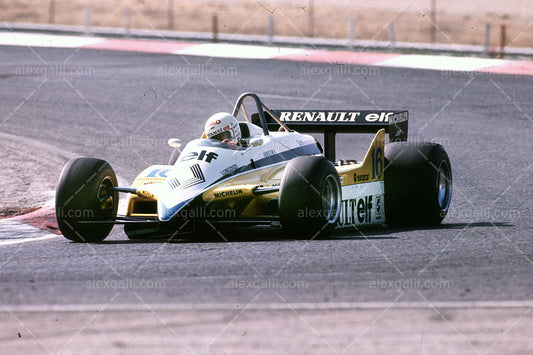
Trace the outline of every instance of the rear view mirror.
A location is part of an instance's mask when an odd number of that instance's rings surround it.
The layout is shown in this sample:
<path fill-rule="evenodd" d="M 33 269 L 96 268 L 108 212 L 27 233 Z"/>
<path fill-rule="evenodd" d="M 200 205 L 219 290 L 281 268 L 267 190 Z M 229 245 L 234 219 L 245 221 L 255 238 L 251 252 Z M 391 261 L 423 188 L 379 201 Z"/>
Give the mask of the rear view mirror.
<path fill-rule="evenodd" d="M 255 147 L 259 146 L 263 144 L 263 139 L 259 138 L 255 138 L 251 139 L 249 143 L 251 145 L 249 146 Z"/>
<path fill-rule="evenodd" d="M 173 148 L 178 149 L 182 146 L 182 143 L 180 139 L 176 138 L 170 138 L 168 141 L 168 145 Z"/>

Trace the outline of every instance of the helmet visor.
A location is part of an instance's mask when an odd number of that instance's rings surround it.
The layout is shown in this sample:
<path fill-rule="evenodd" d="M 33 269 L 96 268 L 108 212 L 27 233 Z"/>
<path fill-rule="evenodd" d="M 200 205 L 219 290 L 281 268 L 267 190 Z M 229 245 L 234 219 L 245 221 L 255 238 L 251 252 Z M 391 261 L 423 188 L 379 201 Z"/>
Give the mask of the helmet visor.
<path fill-rule="evenodd" d="M 212 136 L 209 138 L 214 139 L 221 141 L 228 140 L 232 141 L 233 139 L 233 137 L 232 130 L 228 130 Z"/>

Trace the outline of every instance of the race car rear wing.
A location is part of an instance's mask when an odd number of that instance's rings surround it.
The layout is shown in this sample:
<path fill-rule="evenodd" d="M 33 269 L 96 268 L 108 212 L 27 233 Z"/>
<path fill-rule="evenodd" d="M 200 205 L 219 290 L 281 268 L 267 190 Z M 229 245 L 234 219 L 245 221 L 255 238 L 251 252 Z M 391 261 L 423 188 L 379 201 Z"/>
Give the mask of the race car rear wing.
<path fill-rule="evenodd" d="M 277 130 L 280 126 L 272 116 L 274 115 L 290 129 L 303 133 L 324 133 L 324 154 L 330 161 L 335 161 L 335 137 L 337 133 L 375 133 L 383 128 L 388 133 L 390 142 L 401 141 L 406 141 L 408 133 L 408 111 L 385 111 L 381 110 L 365 111 L 316 110 L 311 111 L 293 110 L 273 110 L 265 112 L 265 116 L 269 130 Z"/>
<path fill-rule="evenodd" d="M 264 134 L 268 135 L 270 131 L 276 131 L 282 129 L 295 130 L 302 133 L 324 133 L 324 155 L 331 161 L 335 161 L 335 137 L 337 133 L 375 133 L 383 128 L 389 135 L 389 141 L 407 141 L 409 111 L 362 110 L 364 111 L 348 110 L 271 110 L 264 105 L 255 93 L 244 93 L 239 97 L 233 111 L 233 116 L 237 116 L 242 109 L 246 120 L 262 127 Z M 250 98 L 255 101 L 257 112 L 249 117 L 243 104 L 245 98 Z"/>

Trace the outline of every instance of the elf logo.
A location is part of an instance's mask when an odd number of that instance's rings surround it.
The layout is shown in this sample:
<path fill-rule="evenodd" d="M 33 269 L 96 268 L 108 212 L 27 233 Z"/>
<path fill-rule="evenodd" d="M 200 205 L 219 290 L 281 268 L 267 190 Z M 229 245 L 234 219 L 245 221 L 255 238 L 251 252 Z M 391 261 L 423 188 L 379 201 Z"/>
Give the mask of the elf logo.
<path fill-rule="evenodd" d="M 382 112 L 378 113 L 370 113 L 365 116 L 365 121 L 370 122 L 387 122 L 389 121 L 389 117 L 395 113 L 392 112 Z"/>
<path fill-rule="evenodd" d="M 367 224 L 372 222 L 373 196 L 367 196 L 359 198 L 342 201 L 342 208 L 340 216 L 338 223 L 341 226 L 363 224 Z M 379 201 L 381 206 L 381 199 L 380 201 Z"/>
<path fill-rule="evenodd" d="M 209 164 L 212 160 L 216 160 L 218 156 L 218 154 L 213 152 L 207 152 L 206 150 L 202 150 L 200 153 L 196 152 L 190 152 L 185 154 L 180 160 L 181 161 L 187 161 L 195 159 L 197 160 L 204 161 Z"/>
<path fill-rule="evenodd" d="M 357 218 L 360 223 L 368 223 L 371 221 L 372 201 L 372 196 L 365 196 L 364 199 L 360 198 L 357 203 Z"/>

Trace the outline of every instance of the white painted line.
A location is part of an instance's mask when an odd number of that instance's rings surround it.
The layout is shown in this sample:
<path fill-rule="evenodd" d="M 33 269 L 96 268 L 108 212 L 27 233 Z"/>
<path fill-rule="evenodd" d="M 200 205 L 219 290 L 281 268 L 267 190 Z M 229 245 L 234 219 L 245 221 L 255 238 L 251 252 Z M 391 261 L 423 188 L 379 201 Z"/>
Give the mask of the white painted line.
<path fill-rule="evenodd" d="M 31 33 L 9 32 L 0 32 L 0 45 L 24 46 L 37 47 L 71 48 L 75 48 L 93 44 L 105 41 L 105 38 L 76 36 L 68 36 L 41 34 Z"/>
<path fill-rule="evenodd" d="M 18 244 L 33 242 L 45 240 L 60 237 L 60 235 L 50 234 L 48 234 L 40 237 L 24 238 L 12 239 L 4 240 L 0 240 L 0 247 L 2 246 Z"/>
<path fill-rule="evenodd" d="M 503 60 L 480 58 L 454 57 L 448 56 L 426 55 L 402 55 L 397 57 L 372 64 L 377 66 L 398 67 L 404 68 L 427 69 L 447 71 L 473 71 L 492 66 L 507 63 Z"/>
<path fill-rule="evenodd" d="M 392 309 L 431 309 L 435 308 L 462 309 L 505 308 L 533 308 L 533 300 L 526 300 L 524 301 L 455 301 L 433 302 L 428 303 L 422 302 L 354 302 L 332 303 L 275 303 L 253 304 L 242 303 L 238 304 L 165 304 L 78 304 L 56 305 L 3 305 L 0 311 L 17 312 L 90 312 L 102 310 L 109 311 L 216 311 L 241 310 L 245 308 L 248 310 L 262 310 L 266 311 L 289 310 L 346 310 L 369 309 L 386 309 L 390 307 Z"/>
<path fill-rule="evenodd" d="M 10 245 L 40 241 L 58 237 L 60 236 L 24 223 L 21 221 L 10 219 L 9 218 L 0 220 L 0 247 Z"/>
<path fill-rule="evenodd" d="M 268 59 L 280 56 L 293 54 L 301 52 L 301 49 L 277 47 L 231 44 L 218 44 L 212 43 L 210 44 L 201 44 L 174 51 L 173 54 L 186 55 L 190 55 L 211 57 L 230 58 L 255 59 Z"/>

